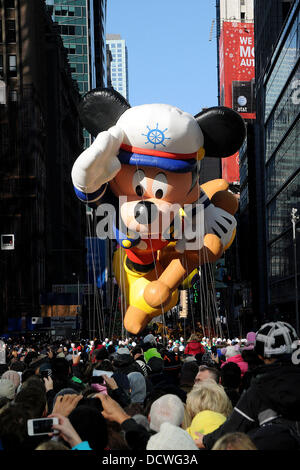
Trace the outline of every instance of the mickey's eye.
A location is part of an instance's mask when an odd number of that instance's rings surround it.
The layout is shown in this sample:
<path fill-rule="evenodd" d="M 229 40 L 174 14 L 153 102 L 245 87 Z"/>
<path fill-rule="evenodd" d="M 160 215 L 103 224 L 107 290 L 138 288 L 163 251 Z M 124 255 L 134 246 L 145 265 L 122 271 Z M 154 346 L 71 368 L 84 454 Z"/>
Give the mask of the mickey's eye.
<path fill-rule="evenodd" d="M 161 173 L 157 174 L 153 182 L 152 188 L 152 192 L 155 198 L 160 199 L 165 197 L 168 189 L 168 184 L 166 175 L 164 173 Z"/>
<path fill-rule="evenodd" d="M 134 174 L 133 176 L 132 185 L 134 190 L 137 195 L 141 197 L 144 194 L 146 187 L 145 173 L 141 170 L 137 170 Z"/>

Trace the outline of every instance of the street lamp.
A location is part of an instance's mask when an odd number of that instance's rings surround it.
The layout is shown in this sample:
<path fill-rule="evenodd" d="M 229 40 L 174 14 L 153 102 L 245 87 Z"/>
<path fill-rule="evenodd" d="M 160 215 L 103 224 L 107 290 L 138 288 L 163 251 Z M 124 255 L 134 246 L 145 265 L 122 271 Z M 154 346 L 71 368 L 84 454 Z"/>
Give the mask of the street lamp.
<path fill-rule="evenodd" d="M 296 330 L 299 335 L 299 322 L 298 303 L 298 293 L 297 272 L 297 261 L 296 240 L 296 224 L 299 219 L 299 215 L 297 215 L 298 210 L 296 208 L 292 208 L 291 215 L 291 220 L 293 227 L 293 247 L 294 255 L 295 287 L 295 303 L 296 325 Z M 298 228 L 297 231 L 299 230 Z"/>

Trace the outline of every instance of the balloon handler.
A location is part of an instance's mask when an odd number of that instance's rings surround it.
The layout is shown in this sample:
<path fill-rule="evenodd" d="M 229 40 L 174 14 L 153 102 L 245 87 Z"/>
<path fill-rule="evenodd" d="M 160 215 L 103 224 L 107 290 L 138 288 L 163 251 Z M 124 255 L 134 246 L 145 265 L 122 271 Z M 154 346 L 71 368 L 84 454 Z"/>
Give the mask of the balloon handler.
<path fill-rule="evenodd" d="M 228 189 L 228 183 L 222 179 L 214 180 L 199 186 L 199 171 L 203 157 L 227 158 L 237 152 L 243 143 L 246 131 L 244 122 L 238 113 L 226 107 L 215 107 L 204 110 L 194 117 L 173 106 L 164 104 L 148 104 L 132 107 L 119 93 L 111 89 L 95 89 L 85 95 L 79 106 L 79 113 L 83 125 L 95 138 L 91 146 L 78 157 L 73 166 L 72 179 L 76 194 L 80 200 L 94 206 L 111 204 L 115 209 L 112 225 L 114 236 L 119 245 L 114 255 L 113 264 L 114 274 L 126 300 L 126 312 L 124 318 L 124 326 L 131 334 L 137 334 L 144 329 L 150 320 L 168 311 L 178 303 L 178 286 L 189 281 L 197 268 L 205 263 L 215 262 L 231 244 L 235 238 L 236 222 L 234 215 L 238 207 L 238 200 Z M 201 219 L 202 227 L 196 226 Z M 190 236 L 185 236 L 188 228 Z"/>

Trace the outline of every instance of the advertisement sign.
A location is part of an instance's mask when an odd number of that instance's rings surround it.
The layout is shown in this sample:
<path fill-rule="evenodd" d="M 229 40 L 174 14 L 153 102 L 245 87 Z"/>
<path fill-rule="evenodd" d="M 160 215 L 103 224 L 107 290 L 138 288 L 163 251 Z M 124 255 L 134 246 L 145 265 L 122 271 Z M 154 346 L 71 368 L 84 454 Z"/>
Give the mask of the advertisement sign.
<path fill-rule="evenodd" d="M 220 87 L 221 105 L 229 107 L 240 113 L 244 119 L 255 119 L 255 99 L 254 94 L 255 72 L 254 41 L 254 23 L 223 22 L 223 25 L 220 38 Z"/>
<path fill-rule="evenodd" d="M 251 120 L 256 118 L 255 109 L 255 96 L 254 92 L 255 78 L 254 34 L 254 23 L 226 22 L 223 22 L 220 38 L 219 58 L 220 68 L 220 105 L 232 108 L 236 111 L 246 120 Z M 229 182 L 239 182 L 239 153 L 236 154 L 222 161 L 222 177 Z"/>

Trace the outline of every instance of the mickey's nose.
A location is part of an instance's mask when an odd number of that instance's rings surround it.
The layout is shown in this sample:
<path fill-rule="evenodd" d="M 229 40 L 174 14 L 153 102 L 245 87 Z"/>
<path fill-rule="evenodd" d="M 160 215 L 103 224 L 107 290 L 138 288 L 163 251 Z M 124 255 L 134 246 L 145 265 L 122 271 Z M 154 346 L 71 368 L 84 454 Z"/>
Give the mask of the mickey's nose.
<path fill-rule="evenodd" d="M 135 207 L 134 214 L 134 216 L 137 222 L 144 225 L 148 225 L 150 224 L 157 218 L 158 214 L 158 210 L 155 204 L 151 202 L 147 201 L 143 201 L 138 203 Z"/>

